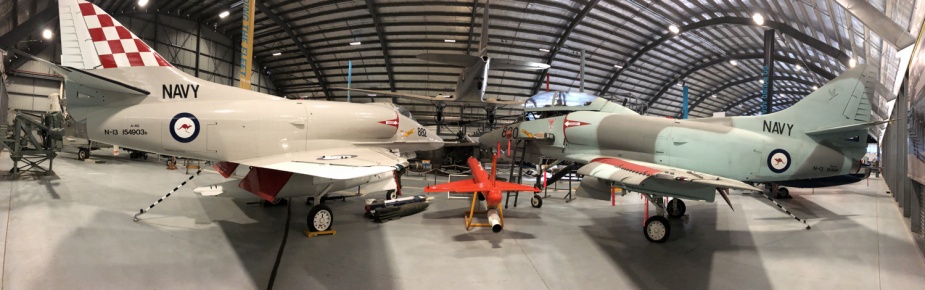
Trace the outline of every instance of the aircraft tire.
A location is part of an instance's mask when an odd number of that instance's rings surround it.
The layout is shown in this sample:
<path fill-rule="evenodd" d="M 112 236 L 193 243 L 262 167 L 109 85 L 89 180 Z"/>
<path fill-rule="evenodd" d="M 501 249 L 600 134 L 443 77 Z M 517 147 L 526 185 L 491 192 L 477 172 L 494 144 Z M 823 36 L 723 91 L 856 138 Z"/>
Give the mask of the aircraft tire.
<path fill-rule="evenodd" d="M 543 203 L 543 202 L 542 198 L 538 195 L 534 195 L 531 199 L 531 206 L 535 208 L 541 208 Z"/>
<path fill-rule="evenodd" d="M 322 231 L 326 231 L 330 229 L 333 223 L 333 212 L 327 205 L 319 204 L 312 207 L 309 212 L 307 219 L 308 226 L 310 231 L 315 232 Z"/>
<path fill-rule="evenodd" d="M 645 223 L 644 230 L 644 234 L 647 240 L 654 243 L 664 243 L 669 238 L 670 234 L 670 225 L 668 221 L 669 220 L 662 216 L 652 216 L 647 219 Z"/>
<path fill-rule="evenodd" d="M 80 160 L 84 160 L 90 157 L 90 153 L 89 149 L 85 148 L 79 148 L 77 155 L 77 159 Z"/>
<path fill-rule="evenodd" d="M 683 216 L 686 212 L 686 206 L 683 200 L 675 198 L 668 202 L 666 209 L 669 216 L 673 218 L 679 218 Z"/>
<path fill-rule="evenodd" d="M 789 189 L 788 189 L 784 187 L 779 187 L 777 193 L 777 198 L 792 198 L 789 193 Z"/>
<path fill-rule="evenodd" d="M 393 200 L 398 198 L 398 195 L 396 190 L 388 190 L 386 194 L 386 200 Z"/>

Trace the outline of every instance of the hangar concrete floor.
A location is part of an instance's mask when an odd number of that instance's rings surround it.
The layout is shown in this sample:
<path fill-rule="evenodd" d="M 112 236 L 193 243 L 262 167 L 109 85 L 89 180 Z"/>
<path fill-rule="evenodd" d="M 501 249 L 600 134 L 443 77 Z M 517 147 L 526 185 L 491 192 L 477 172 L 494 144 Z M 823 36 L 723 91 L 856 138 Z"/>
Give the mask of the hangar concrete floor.
<path fill-rule="evenodd" d="M 580 198 L 568 204 L 561 200 L 562 192 L 547 200 L 541 209 L 531 208 L 523 198 L 519 207 L 506 210 L 506 231 L 497 235 L 486 229 L 464 230 L 462 212 L 468 202 L 448 199 L 440 194 L 425 212 L 379 225 L 364 218 L 361 198 L 327 202 L 334 209 L 337 235 L 307 238 L 302 234 L 308 209 L 301 200 L 291 203 L 291 224 L 286 228 L 287 207 L 264 208 L 239 200 L 194 195 L 192 188 L 222 181 L 216 173 L 205 173 L 135 223 L 132 216 L 186 178 L 182 171 L 165 171 L 162 163 L 137 161 L 121 157 L 95 157 L 107 163 L 83 162 L 66 153 L 55 161 L 56 176 L 12 179 L 6 174 L 0 182 L 0 234 L 3 289 L 266 289 L 284 232 L 289 233 L 275 282 L 276 289 L 306 288 L 355 289 L 598 289 L 603 288 L 688 289 L 918 289 L 925 284 L 925 261 L 880 179 L 834 188 L 812 190 L 792 189 L 793 199 L 781 202 L 810 221 L 811 231 L 781 212 L 760 195 L 735 193 L 731 197 L 735 212 L 723 203 L 688 202 L 689 221 L 673 220 L 672 237 L 666 244 L 649 244 L 641 234 L 643 203 L 635 193 L 619 198 L 615 207 L 604 201 Z M 418 193 L 425 183 L 420 177 L 405 177 L 405 194 Z M 12 167 L 7 154 L 0 156 L 0 169 Z"/>

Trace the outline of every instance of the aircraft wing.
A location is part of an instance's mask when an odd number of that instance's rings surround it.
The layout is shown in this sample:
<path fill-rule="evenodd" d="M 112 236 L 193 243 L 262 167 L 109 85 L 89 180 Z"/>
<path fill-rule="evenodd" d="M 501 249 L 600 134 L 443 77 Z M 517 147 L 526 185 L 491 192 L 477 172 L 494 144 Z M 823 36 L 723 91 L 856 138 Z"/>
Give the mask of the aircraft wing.
<path fill-rule="evenodd" d="M 592 158 L 582 157 L 588 164 L 579 169 L 577 173 L 601 179 L 613 181 L 626 186 L 637 188 L 644 187 L 650 181 L 666 183 L 676 186 L 706 186 L 720 188 L 726 188 L 756 191 L 760 191 L 760 189 L 740 181 L 680 168 L 656 164 L 613 157 L 598 156 Z"/>
<path fill-rule="evenodd" d="M 551 68 L 549 64 L 539 63 L 535 62 L 519 61 L 515 60 L 505 59 L 491 58 L 491 69 L 508 70 L 538 70 Z"/>
<path fill-rule="evenodd" d="M 467 179 L 463 180 L 440 184 L 425 187 L 424 192 L 444 192 L 465 193 L 469 193 L 481 191 L 486 189 L 482 184 L 476 183 L 474 179 Z"/>
<path fill-rule="evenodd" d="M 452 101 L 456 100 L 456 96 L 430 96 L 410 94 L 396 92 L 386 91 L 370 90 L 350 88 L 338 87 L 330 87 L 334 89 L 346 90 L 386 96 L 400 97 L 407 98 L 419 99 L 433 101 Z"/>
<path fill-rule="evenodd" d="M 487 103 L 499 105 L 522 105 L 526 102 L 522 101 L 513 100 L 507 101 L 499 100 L 495 98 L 487 98 L 482 100 L 485 103 Z"/>
<path fill-rule="evenodd" d="M 349 179 L 394 171 L 397 166 L 405 166 L 407 161 L 403 158 L 399 157 L 385 149 L 368 147 L 348 147 L 346 148 L 312 150 L 244 160 L 228 161 L 230 163 L 236 163 L 256 167 L 299 174 L 315 176 L 331 179 Z"/>

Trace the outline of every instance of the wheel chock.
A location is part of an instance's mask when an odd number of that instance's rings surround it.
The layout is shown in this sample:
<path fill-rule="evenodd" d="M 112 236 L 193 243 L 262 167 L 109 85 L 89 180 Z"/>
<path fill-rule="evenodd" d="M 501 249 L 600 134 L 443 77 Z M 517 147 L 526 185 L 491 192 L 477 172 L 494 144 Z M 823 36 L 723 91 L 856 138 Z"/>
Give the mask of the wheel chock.
<path fill-rule="evenodd" d="M 310 238 L 322 235 L 336 235 L 336 230 L 331 230 L 314 232 L 307 230 L 303 230 L 304 234 L 309 238 Z"/>

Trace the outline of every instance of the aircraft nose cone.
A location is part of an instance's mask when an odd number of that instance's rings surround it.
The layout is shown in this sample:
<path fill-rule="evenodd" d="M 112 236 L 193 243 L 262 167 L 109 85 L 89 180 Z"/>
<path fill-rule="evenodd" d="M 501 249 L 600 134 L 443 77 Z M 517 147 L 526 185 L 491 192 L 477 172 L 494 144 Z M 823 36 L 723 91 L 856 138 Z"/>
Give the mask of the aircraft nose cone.
<path fill-rule="evenodd" d="M 498 142 L 502 141 L 502 129 L 496 129 L 484 134 L 479 138 L 479 142 L 481 146 L 488 147 L 492 147 L 497 146 Z"/>

